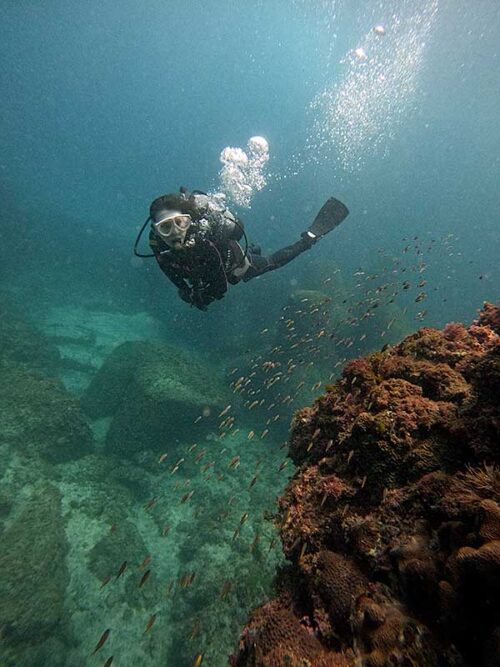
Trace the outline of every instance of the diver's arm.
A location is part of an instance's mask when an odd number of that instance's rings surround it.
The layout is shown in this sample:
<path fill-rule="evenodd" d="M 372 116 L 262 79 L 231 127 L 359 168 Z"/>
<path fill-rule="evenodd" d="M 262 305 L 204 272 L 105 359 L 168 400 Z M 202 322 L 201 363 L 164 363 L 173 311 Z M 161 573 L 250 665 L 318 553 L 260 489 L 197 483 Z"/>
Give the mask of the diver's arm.
<path fill-rule="evenodd" d="M 178 294 L 183 301 L 192 304 L 193 302 L 193 291 L 186 281 L 160 254 L 154 254 L 162 271 L 178 289 Z"/>
<path fill-rule="evenodd" d="M 204 277 L 195 281 L 192 287 L 192 303 L 198 308 L 203 310 L 215 300 L 221 300 L 227 291 L 227 279 L 219 264 L 219 260 L 220 256 L 218 251 L 214 250 L 217 254 L 217 262 L 208 267 Z"/>

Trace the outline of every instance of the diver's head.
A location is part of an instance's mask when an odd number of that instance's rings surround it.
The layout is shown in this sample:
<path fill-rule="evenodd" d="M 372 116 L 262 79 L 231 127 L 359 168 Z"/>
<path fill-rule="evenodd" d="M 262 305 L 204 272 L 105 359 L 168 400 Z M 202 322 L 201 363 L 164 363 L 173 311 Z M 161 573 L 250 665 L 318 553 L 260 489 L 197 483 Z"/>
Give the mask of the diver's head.
<path fill-rule="evenodd" d="M 192 221 L 191 216 L 187 213 L 182 213 L 180 210 L 163 208 L 156 209 L 152 217 L 153 222 L 152 225 L 154 230 L 158 237 L 162 239 L 170 248 L 177 249 L 181 249 L 184 245 L 187 233 Z"/>

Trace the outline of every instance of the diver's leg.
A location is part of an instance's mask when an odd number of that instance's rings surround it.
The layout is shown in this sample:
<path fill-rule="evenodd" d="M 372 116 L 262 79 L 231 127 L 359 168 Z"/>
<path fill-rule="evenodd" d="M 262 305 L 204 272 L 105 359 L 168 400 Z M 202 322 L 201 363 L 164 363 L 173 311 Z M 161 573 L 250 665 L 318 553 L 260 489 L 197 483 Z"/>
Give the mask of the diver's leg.
<path fill-rule="evenodd" d="M 321 238 L 339 225 L 349 214 L 347 207 L 340 201 L 332 197 L 325 203 L 308 229 L 301 234 L 302 238 L 297 242 L 278 251 L 267 257 L 263 257 L 251 248 L 248 257 L 250 264 L 242 279 L 244 283 L 266 272 L 282 267 L 309 248 Z"/>
<path fill-rule="evenodd" d="M 252 254 L 249 256 L 250 266 L 243 277 L 243 281 L 246 282 L 258 276 L 281 267 L 285 265 L 306 250 L 307 250 L 314 244 L 315 240 L 308 237 L 304 237 L 293 244 L 281 249 L 269 256 L 265 256 Z"/>

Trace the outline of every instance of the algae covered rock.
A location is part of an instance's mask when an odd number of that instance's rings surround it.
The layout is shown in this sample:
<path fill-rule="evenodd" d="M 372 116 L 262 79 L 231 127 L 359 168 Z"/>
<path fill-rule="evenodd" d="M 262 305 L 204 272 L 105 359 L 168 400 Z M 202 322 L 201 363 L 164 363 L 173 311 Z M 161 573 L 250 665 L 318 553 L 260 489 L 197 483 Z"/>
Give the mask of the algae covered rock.
<path fill-rule="evenodd" d="M 278 599 L 254 612 L 231 663 L 236 667 L 269 667 L 282 664 L 299 665 L 311 659 L 295 639 L 301 628 L 307 628 L 326 653 L 326 663 L 313 656 L 314 664 L 380 667 L 397 663 L 421 667 L 470 666 L 487 667 L 500 664 L 500 605 L 500 394 L 500 308 L 488 305 L 470 327 L 452 324 L 439 331 L 425 327 L 395 346 L 346 364 L 341 378 L 311 405 L 295 414 L 290 441 L 290 456 L 301 466 L 279 501 L 279 523 L 284 553 L 291 563 L 282 580 Z M 282 618 L 295 629 L 284 636 Z"/>
<path fill-rule="evenodd" d="M 217 416 L 217 409 L 227 401 L 226 390 L 211 368 L 182 350 L 171 346 L 129 341 L 117 347 L 94 378 L 82 399 L 82 405 L 87 414 L 95 419 L 112 415 L 106 442 L 109 451 L 123 455 L 132 455 L 148 449 L 166 451 L 172 448 L 177 440 L 186 437 L 195 437 L 197 430 L 196 418 L 202 414 L 206 420 Z"/>
<path fill-rule="evenodd" d="M 31 456 L 39 456 L 51 462 L 60 462 L 81 457 L 92 449 L 92 435 L 82 413 L 78 402 L 69 395 L 60 381 L 45 379 L 35 374 L 16 368 L 5 367 L 2 371 L 2 381 L 0 385 L 0 443 L 9 444 L 22 455 Z"/>
<path fill-rule="evenodd" d="M 0 653 L 0 665 L 38 664 L 60 664 L 53 655 L 48 655 L 42 660 L 40 645 L 56 636 L 60 643 L 69 638 L 68 616 L 65 612 L 64 599 L 69 577 L 65 561 L 68 548 L 61 508 L 61 497 L 56 488 L 48 484 L 42 484 L 22 504 L 14 519 L 2 534 L 2 547 L 0 551 L 0 626 L 1 630 Z"/>
<path fill-rule="evenodd" d="M 56 347 L 50 344 L 28 321 L 16 307 L 0 292 L 0 366 L 8 365 L 26 368 L 32 370 L 51 372 L 56 368 L 59 361 L 59 353 Z"/>

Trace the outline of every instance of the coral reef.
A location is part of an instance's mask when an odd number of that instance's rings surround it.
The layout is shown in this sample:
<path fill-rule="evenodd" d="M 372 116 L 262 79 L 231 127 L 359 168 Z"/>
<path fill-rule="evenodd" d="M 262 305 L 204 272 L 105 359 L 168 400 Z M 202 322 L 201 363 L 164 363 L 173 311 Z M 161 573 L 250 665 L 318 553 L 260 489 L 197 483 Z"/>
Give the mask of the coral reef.
<path fill-rule="evenodd" d="M 278 580 L 278 598 L 255 611 L 240 640 L 238 653 L 230 659 L 235 667 L 274 667 L 280 665 L 359 665 L 383 667 L 397 664 L 422 667 L 459 665 L 492 667 L 500 661 L 500 310 L 488 303 L 471 327 L 451 323 L 442 331 L 424 328 L 392 347 L 347 364 L 340 379 L 310 406 L 295 414 L 289 445 L 290 456 L 300 468 L 279 501 L 278 521 L 285 555 L 290 562 Z"/>
<path fill-rule="evenodd" d="M 181 437 L 196 437 L 197 428 L 204 431 L 208 422 L 212 423 L 216 410 L 229 400 L 225 390 L 213 370 L 183 350 L 171 346 L 138 342 L 129 342 L 118 346 L 106 361 L 92 381 L 82 399 L 82 407 L 92 419 L 113 416 L 106 441 L 108 451 L 125 456 L 132 456 L 145 450 L 169 451 Z M 205 418 L 203 426 L 193 422 L 202 413 Z"/>

